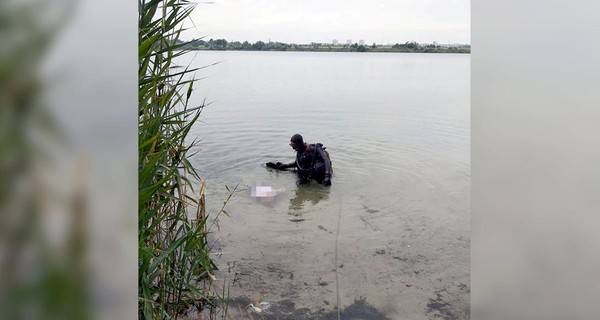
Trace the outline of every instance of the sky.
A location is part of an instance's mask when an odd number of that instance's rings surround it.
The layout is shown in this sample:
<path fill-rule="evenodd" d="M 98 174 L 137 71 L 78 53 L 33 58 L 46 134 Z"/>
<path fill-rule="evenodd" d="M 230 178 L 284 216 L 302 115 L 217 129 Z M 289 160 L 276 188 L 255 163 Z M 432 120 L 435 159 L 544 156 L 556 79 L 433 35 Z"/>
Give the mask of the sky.
<path fill-rule="evenodd" d="M 409 41 L 424 43 L 436 42 L 441 44 L 470 43 L 470 0 L 317 0 L 210 0 L 198 4 L 191 17 L 193 23 L 185 38 L 224 39 L 231 41 L 276 41 L 288 43 L 308 43 L 313 42 L 330 43 L 336 38 L 341 44 L 351 39 L 353 43 L 363 40 L 367 43 L 388 44 L 403 43 Z"/>

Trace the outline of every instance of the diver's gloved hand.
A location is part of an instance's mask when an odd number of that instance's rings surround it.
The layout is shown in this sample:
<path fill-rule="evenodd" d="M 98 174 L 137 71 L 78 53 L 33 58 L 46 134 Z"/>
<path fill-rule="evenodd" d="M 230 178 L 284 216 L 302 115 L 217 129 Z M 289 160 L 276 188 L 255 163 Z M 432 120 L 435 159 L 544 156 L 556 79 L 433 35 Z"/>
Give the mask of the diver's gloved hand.
<path fill-rule="evenodd" d="M 323 185 L 326 186 L 331 186 L 331 175 L 326 175 L 323 181 Z"/>
<path fill-rule="evenodd" d="M 285 170 L 285 165 L 279 161 L 275 163 L 271 162 L 267 162 L 266 165 L 267 167 L 279 170 Z"/>
<path fill-rule="evenodd" d="M 268 161 L 265 165 L 269 168 L 279 169 L 278 163 L 269 162 Z"/>

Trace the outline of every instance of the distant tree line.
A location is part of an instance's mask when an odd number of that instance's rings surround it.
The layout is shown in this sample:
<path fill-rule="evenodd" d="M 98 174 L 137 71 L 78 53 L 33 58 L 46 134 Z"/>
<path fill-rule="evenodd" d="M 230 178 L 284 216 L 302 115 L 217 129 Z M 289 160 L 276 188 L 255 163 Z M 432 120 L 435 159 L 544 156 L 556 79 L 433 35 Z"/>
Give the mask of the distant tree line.
<path fill-rule="evenodd" d="M 435 42 L 431 44 L 421 45 L 414 41 L 409 42 L 405 42 L 404 44 L 395 43 L 397 44 L 392 45 L 392 49 L 395 49 L 399 51 L 403 51 L 410 52 L 408 51 L 423 52 L 437 52 L 460 53 L 470 53 L 470 45 L 456 46 L 440 46 Z"/>
<path fill-rule="evenodd" d="M 294 45 L 278 42 L 270 42 L 266 43 L 262 41 L 258 41 L 254 43 L 251 43 L 247 41 L 242 42 L 238 41 L 233 41 L 229 42 L 224 39 L 211 39 L 207 41 L 200 39 L 190 41 L 187 45 L 188 49 L 222 50 L 236 50 L 259 51 L 286 51 Z"/>
<path fill-rule="evenodd" d="M 417 49 L 421 46 L 416 42 L 412 41 L 413 42 L 406 42 L 403 44 L 399 44 L 397 43 L 392 46 L 392 48 L 401 49 Z"/>
<path fill-rule="evenodd" d="M 470 53 L 470 45 L 464 45 L 459 47 L 449 46 L 441 46 L 436 43 L 423 45 L 413 41 L 402 44 L 397 43 L 393 45 L 378 45 L 374 43 L 371 45 L 357 44 L 338 44 L 338 45 L 318 43 L 302 44 L 290 44 L 279 42 L 267 42 L 259 41 L 252 43 L 245 41 L 228 41 L 224 39 L 208 39 L 210 40 L 195 39 L 187 43 L 184 47 L 191 50 L 226 50 L 249 51 L 321 51 L 325 52 L 329 51 L 336 52 L 424 52 L 447 53 Z"/>

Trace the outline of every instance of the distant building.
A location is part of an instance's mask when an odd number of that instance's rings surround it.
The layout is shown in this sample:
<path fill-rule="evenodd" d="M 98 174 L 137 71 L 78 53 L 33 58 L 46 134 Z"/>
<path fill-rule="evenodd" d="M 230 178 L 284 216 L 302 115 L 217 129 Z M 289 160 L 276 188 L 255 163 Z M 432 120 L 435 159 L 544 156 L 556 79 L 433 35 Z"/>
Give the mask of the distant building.
<path fill-rule="evenodd" d="M 363 39 L 359 40 L 359 45 L 364 45 L 365 44 L 365 40 L 361 40 Z"/>
<path fill-rule="evenodd" d="M 336 39 L 333 39 L 332 44 L 333 45 L 338 45 L 339 43 L 340 42 Z"/>
<path fill-rule="evenodd" d="M 352 40 L 350 39 L 349 38 L 346 42 L 347 45 L 352 45 Z"/>

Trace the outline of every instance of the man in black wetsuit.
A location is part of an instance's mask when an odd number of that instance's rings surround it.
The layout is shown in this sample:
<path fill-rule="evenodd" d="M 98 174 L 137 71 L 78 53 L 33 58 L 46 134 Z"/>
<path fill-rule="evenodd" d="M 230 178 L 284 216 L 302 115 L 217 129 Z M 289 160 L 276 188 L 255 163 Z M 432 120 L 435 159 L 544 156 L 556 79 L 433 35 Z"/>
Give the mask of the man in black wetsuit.
<path fill-rule="evenodd" d="M 289 168 L 296 168 L 302 182 L 307 182 L 311 179 L 315 179 L 319 183 L 327 186 L 331 186 L 331 174 L 332 172 L 331 161 L 328 154 L 320 143 L 310 144 L 304 142 L 303 137 L 299 134 L 294 134 L 291 138 L 290 145 L 296 152 L 296 161 L 286 164 L 278 162 L 273 166 L 276 168 L 282 170 Z"/>

